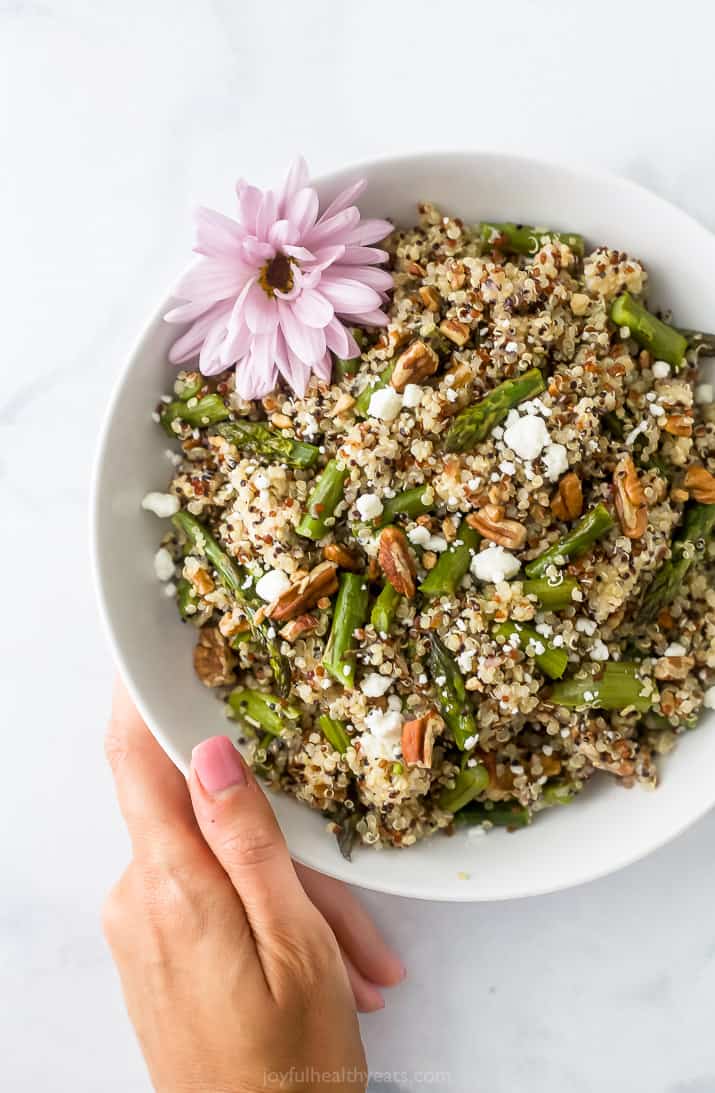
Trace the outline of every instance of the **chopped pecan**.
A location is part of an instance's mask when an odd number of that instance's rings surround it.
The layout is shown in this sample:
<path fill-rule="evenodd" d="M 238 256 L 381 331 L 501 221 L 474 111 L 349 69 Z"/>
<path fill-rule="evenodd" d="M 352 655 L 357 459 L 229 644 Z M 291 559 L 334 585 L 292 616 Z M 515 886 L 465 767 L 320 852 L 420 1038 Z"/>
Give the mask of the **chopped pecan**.
<path fill-rule="evenodd" d="M 418 290 L 418 294 L 423 305 L 426 309 L 435 312 L 439 312 L 442 301 L 438 290 L 432 286 L 423 286 Z"/>
<path fill-rule="evenodd" d="M 459 347 L 464 346 L 468 340 L 470 335 L 470 326 L 455 319 L 447 319 L 442 322 L 439 327 L 439 331 Z"/>
<path fill-rule="evenodd" d="M 314 616 L 310 614 L 303 614 L 287 622 L 279 631 L 281 636 L 287 641 L 292 643 L 301 635 L 314 631 L 317 627 L 318 623 L 318 619 Z"/>
<path fill-rule="evenodd" d="M 250 625 L 247 619 L 237 608 L 234 608 L 222 616 L 219 621 L 218 626 L 220 631 L 223 636 L 230 639 L 241 633 L 244 633 L 250 630 Z"/>
<path fill-rule="evenodd" d="M 282 429 L 289 429 L 293 427 L 293 423 L 290 417 L 282 413 L 273 413 L 270 419 L 271 423 L 275 428 Z"/>
<path fill-rule="evenodd" d="M 551 500 L 551 509 L 554 516 L 564 522 L 576 519 L 581 515 L 583 504 L 583 494 L 580 479 L 574 472 L 569 472 L 560 479 L 557 490 Z"/>
<path fill-rule="evenodd" d="M 443 723 L 434 710 L 430 710 L 427 714 L 415 719 L 403 723 L 401 738 L 401 748 L 404 761 L 408 764 L 430 769 L 432 762 L 434 740 L 438 729 Z"/>
<path fill-rule="evenodd" d="M 671 655 L 659 658 L 656 662 L 654 668 L 654 674 L 657 679 L 662 680 L 684 680 L 692 669 L 694 665 L 694 658 L 686 655 Z"/>
<path fill-rule="evenodd" d="M 359 558 L 344 546 L 337 543 L 332 543 L 326 545 L 323 549 L 324 558 L 341 568 L 353 571 L 359 571 L 362 567 Z"/>
<path fill-rule="evenodd" d="M 233 669 L 236 663 L 236 659 L 218 628 L 213 626 L 200 629 L 193 656 L 196 674 L 204 685 L 208 687 L 216 687 L 234 682 L 234 674 Z"/>
<path fill-rule="evenodd" d="M 467 518 L 467 523 L 481 534 L 484 538 L 511 549 L 521 549 L 526 542 L 527 532 L 526 526 L 517 521 L 505 518 L 503 506 L 492 504 L 487 504 L 478 512 L 470 514 Z"/>
<path fill-rule="evenodd" d="M 402 392 L 408 383 L 420 383 L 437 371 L 439 361 L 437 355 L 432 348 L 419 339 L 412 342 L 408 347 L 397 359 L 391 378 L 391 384 L 396 391 Z"/>
<path fill-rule="evenodd" d="M 205 567 L 199 565 L 189 576 L 190 582 L 199 595 L 206 595 L 214 591 L 215 585 L 210 575 Z"/>
<path fill-rule="evenodd" d="M 345 413 L 353 407 L 356 400 L 346 392 L 342 392 L 338 398 L 333 408 L 333 412 L 337 417 Z"/>
<path fill-rule="evenodd" d="M 690 437 L 692 434 L 692 419 L 686 415 L 680 414 L 667 416 L 664 420 L 664 429 L 670 434 L 681 437 Z"/>
<path fill-rule="evenodd" d="M 648 512 L 644 492 L 631 455 L 625 454 L 620 459 L 614 472 L 615 506 L 623 532 L 629 539 L 637 539 L 644 535 L 648 522 Z"/>
<path fill-rule="evenodd" d="M 304 613 L 324 596 L 328 596 L 335 592 L 338 586 L 336 565 L 329 561 L 324 561 L 314 568 L 308 574 L 293 582 L 265 611 L 265 616 L 280 622 L 286 621 Z"/>
<path fill-rule="evenodd" d="M 455 262 L 452 267 L 449 273 L 449 282 L 452 290 L 457 291 L 464 287 L 466 280 L 466 270 L 464 265 L 460 262 Z"/>
<path fill-rule="evenodd" d="M 396 527 L 390 526 L 383 530 L 380 537 L 378 555 L 379 563 L 387 579 L 400 594 L 412 598 L 415 594 L 415 577 L 416 569 L 414 560 L 404 533 Z"/>
<path fill-rule="evenodd" d="M 457 388 L 463 387 L 470 382 L 473 377 L 472 368 L 467 362 L 459 362 L 448 369 L 444 377 L 452 376 L 452 387 Z"/>
<path fill-rule="evenodd" d="M 704 466 L 697 465 L 689 467 L 685 475 L 684 484 L 696 502 L 707 504 L 715 504 L 715 478 Z"/>
<path fill-rule="evenodd" d="M 422 265 L 415 261 L 410 261 L 407 266 L 407 271 L 412 275 L 416 277 L 424 277 L 426 273 L 425 269 Z"/>

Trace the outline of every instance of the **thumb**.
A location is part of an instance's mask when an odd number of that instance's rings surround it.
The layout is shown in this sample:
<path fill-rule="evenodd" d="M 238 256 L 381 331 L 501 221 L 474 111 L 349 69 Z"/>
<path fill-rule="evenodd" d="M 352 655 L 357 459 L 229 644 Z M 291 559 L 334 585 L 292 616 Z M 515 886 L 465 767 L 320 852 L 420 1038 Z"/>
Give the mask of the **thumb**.
<path fill-rule="evenodd" d="M 204 838 L 231 880 L 242 902 L 259 948 L 276 934 L 276 927 L 289 922 L 292 928 L 307 914 L 311 906 L 298 879 L 285 842 L 270 804 L 250 769 L 227 736 L 216 736 L 203 741 L 193 750 L 189 784 L 195 815 Z"/>

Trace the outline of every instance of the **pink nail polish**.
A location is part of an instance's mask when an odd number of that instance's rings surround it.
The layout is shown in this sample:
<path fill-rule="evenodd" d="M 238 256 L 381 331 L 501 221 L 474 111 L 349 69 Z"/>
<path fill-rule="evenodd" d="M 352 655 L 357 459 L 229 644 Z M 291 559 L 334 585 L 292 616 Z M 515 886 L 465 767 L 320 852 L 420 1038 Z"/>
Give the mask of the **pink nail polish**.
<path fill-rule="evenodd" d="M 245 786 L 247 782 L 246 769 L 240 754 L 227 736 L 215 736 L 204 741 L 194 748 L 192 754 L 192 765 L 201 783 L 208 793 L 215 794 L 236 786 Z"/>

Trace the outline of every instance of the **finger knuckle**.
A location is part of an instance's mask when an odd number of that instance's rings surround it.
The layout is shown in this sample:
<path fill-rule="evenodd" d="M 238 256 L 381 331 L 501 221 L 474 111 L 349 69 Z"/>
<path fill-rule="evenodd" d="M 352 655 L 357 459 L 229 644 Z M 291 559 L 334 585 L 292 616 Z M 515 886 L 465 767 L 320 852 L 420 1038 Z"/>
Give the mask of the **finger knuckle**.
<path fill-rule="evenodd" d="M 106 759 L 113 773 L 116 774 L 123 764 L 126 759 L 128 752 L 126 741 L 118 727 L 116 721 L 113 720 L 108 723 L 104 739 L 104 750 Z"/>
<path fill-rule="evenodd" d="M 107 941 L 113 948 L 119 942 L 125 931 L 131 902 L 128 892 L 130 884 L 127 870 L 111 889 L 105 898 L 101 913 L 102 930 Z"/>
<path fill-rule="evenodd" d="M 257 867 L 270 861 L 276 854 L 278 844 L 274 834 L 260 825 L 234 829 L 224 834 L 220 841 L 219 853 L 222 859 L 228 864 L 239 867 Z"/>

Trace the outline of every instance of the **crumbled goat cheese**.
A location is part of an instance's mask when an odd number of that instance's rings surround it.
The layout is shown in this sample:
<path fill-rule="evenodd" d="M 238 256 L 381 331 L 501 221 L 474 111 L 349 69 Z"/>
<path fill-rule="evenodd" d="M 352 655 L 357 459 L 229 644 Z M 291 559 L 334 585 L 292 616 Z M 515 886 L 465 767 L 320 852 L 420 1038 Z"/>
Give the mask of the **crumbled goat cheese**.
<path fill-rule="evenodd" d="M 665 410 L 663 406 L 657 403 L 651 403 L 648 408 L 649 408 L 651 415 L 656 417 L 661 416 L 665 414 Z"/>
<path fill-rule="evenodd" d="M 471 563 L 471 571 L 477 579 L 486 582 L 497 583 L 514 577 L 520 569 L 520 562 L 515 556 L 499 545 L 490 545 L 487 549 L 483 550 L 474 556 Z"/>
<path fill-rule="evenodd" d="M 378 739 L 388 743 L 396 743 L 400 741 L 403 719 L 400 713 L 394 710 L 383 711 L 379 709 L 369 711 L 365 719 L 365 723 L 371 734 Z"/>
<path fill-rule="evenodd" d="M 499 464 L 499 468 L 502 473 L 507 475 L 512 476 L 516 474 L 516 468 L 515 463 L 505 460 Z"/>
<path fill-rule="evenodd" d="M 655 379 L 663 379 L 668 377 L 670 373 L 670 365 L 664 361 L 658 360 L 653 363 L 652 372 Z"/>
<path fill-rule="evenodd" d="M 179 511 L 180 506 L 178 498 L 171 494 L 158 492 L 151 492 L 146 494 L 141 503 L 142 508 L 153 513 L 158 517 L 163 518 L 167 518 L 172 516 Z"/>
<path fill-rule="evenodd" d="M 560 634 L 556 634 L 552 640 L 552 644 L 557 648 L 563 647 L 564 643 L 564 637 Z"/>
<path fill-rule="evenodd" d="M 426 548 L 431 536 L 429 529 L 421 525 L 418 525 L 407 532 L 407 537 L 412 544 Z"/>
<path fill-rule="evenodd" d="M 596 630 L 597 626 L 596 622 L 590 619 L 583 617 L 578 617 L 575 622 L 575 627 L 578 632 L 586 634 L 592 637 Z"/>
<path fill-rule="evenodd" d="M 704 706 L 709 709 L 715 709 L 715 685 L 709 688 L 705 691 L 704 698 Z"/>
<path fill-rule="evenodd" d="M 287 589 L 290 585 L 290 581 L 286 573 L 280 570 L 271 570 L 266 573 L 256 582 L 255 589 L 258 596 L 267 603 L 271 603 Z"/>
<path fill-rule="evenodd" d="M 390 385 L 376 390 L 370 399 L 368 414 L 373 417 L 389 422 L 397 417 L 402 407 L 403 399 Z"/>
<path fill-rule="evenodd" d="M 154 569 L 157 579 L 163 582 L 171 579 L 174 575 L 174 562 L 170 553 L 166 548 L 163 547 L 158 550 L 154 556 Z"/>
<path fill-rule="evenodd" d="M 694 393 L 694 399 L 696 404 L 708 404 L 713 402 L 714 398 L 713 391 L 714 391 L 713 384 L 709 383 L 704 383 L 696 386 Z"/>
<path fill-rule="evenodd" d="M 253 478 L 253 484 L 257 490 L 264 490 L 269 488 L 270 482 L 268 478 L 265 474 L 256 474 Z"/>
<path fill-rule="evenodd" d="M 423 390 L 421 386 L 417 384 L 408 384 L 405 387 L 403 393 L 403 406 L 407 408 L 415 408 L 420 405 L 423 395 Z"/>
<path fill-rule="evenodd" d="M 625 441 L 628 446 L 632 446 L 639 435 L 647 430 L 647 421 L 643 420 L 625 437 Z"/>
<path fill-rule="evenodd" d="M 674 642 L 667 647 L 664 654 L 666 656 L 682 656 L 686 655 L 686 648 L 680 643 Z"/>
<path fill-rule="evenodd" d="M 356 502 L 356 506 L 363 520 L 369 520 L 377 518 L 383 511 L 383 504 L 379 497 L 375 494 L 364 494 L 357 498 Z"/>
<path fill-rule="evenodd" d="M 471 671 L 474 658 L 476 654 L 475 651 L 469 650 L 464 650 L 457 658 L 457 663 L 459 668 L 462 673 L 469 674 Z"/>
<path fill-rule="evenodd" d="M 607 645 L 601 640 L 597 639 L 592 646 L 590 650 L 590 658 L 595 661 L 604 661 L 608 660 L 610 655 Z"/>
<path fill-rule="evenodd" d="M 532 460 L 538 457 L 544 448 L 550 441 L 549 433 L 542 418 L 535 415 L 524 415 L 505 430 L 504 441 L 510 449 L 523 460 Z"/>
<path fill-rule="evenodd" d="M 361 692 L 370 698 L 377 698 L 383 696 L 393 683 L 393 679 L 388 676 L 381 675 L 378 673 L 369 673 L 362 681 L 360 685 Z"/>
<path fill-rule="evenodd" d="M 566 447 L 562 444 L 558 443 L 550 443 L 545 449 L 542 454 L 542 460 L 548 477 L 551 482 L 555 481 L 568 470 L 568 460 Z"/>

